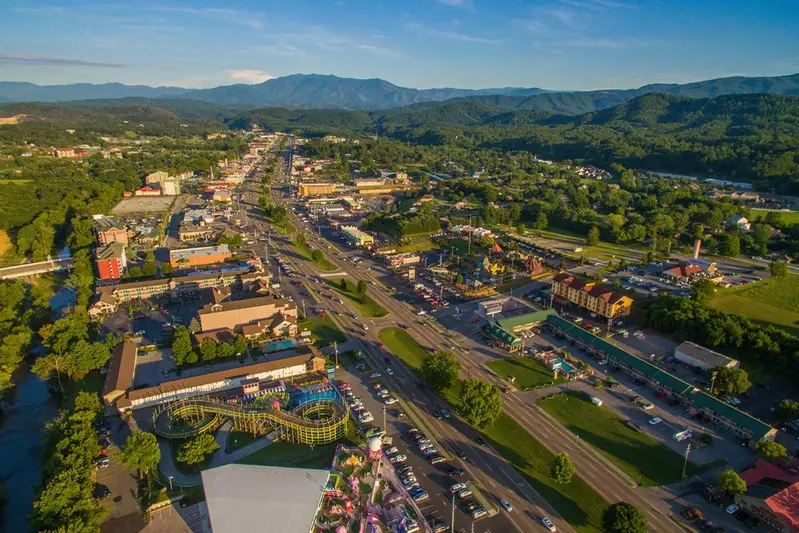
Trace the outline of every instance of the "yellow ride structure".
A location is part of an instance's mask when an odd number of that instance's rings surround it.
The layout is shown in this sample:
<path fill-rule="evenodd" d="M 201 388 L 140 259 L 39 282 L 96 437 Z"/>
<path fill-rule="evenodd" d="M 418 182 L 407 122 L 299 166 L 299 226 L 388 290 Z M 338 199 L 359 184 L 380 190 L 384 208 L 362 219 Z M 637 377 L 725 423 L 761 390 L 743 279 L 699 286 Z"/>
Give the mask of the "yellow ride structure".
<path fill-rule="evenodd" d="M 280 440 L 300 444 L 325 444 L 337 441 L 346 434 L 349 415 L 347 409 L 340 403 L 328 400 L 320 400 L 304 403 L 290 412 L 277 408 L 231 404 L 212 397 L 191 397 L 160 405 L 153 414 L 153 429 L 160 436 L 171 439 L 187 438 L 193 435 L 212 431 L 219 427 L 225 419 L 231 418 L 237 428 L 255 433 L 265 434 L 276 431 Z"/>

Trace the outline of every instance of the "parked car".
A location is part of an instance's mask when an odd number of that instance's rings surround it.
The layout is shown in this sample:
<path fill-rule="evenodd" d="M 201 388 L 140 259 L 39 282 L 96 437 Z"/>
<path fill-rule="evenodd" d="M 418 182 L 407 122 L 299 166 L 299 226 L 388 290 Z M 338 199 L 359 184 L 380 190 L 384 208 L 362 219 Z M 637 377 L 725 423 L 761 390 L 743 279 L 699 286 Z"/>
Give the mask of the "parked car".
<path fill-rule="evenodd" d="M 547 528 L 550 532 L 554 532 L 553 533 L 557 531 L 556 527 L 551 521 L 548 517 L 542 517 L 541 521 L 545 528 Z"/>

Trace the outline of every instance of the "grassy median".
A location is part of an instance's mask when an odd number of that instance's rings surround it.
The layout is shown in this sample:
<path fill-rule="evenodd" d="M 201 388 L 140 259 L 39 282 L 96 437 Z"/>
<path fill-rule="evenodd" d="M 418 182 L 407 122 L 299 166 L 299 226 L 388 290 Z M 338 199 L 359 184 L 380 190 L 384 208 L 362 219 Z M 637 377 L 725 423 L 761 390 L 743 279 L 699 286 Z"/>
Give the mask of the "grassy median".
<path fill-rule="evenodd" d="M 489 362 L 488 366 L 499 375 L 507 379 L 511 376 L 515 376 L 514 386 L 521 390 L 527 390 L 550 385 L 553 385 L 565 382 L 563 378 L 555 378 L 553 372 L 545 366 L 534 359 L 527 357 L 508 357 Z"/>
<path fill-rule="evenodd" d="M 328 284 L 351 303 L 359 312 L 362 316 L 370 318 L 382 318 L 388 316 L 388 311 L 379 304 L 367 293 L 362 299 L 357 293 L 356 285 L 351 281 L 344 278 L 340 280 L 328 280 Z"/>
<path fill-rule="evenodd" d="M 292 242 L 297 251 L 321 270 L 329 272 L 337 271 L 339 268 L 332 263 L 323 256 L 321 260 L 315 261 L 312 258 L 312 249 L 306 244 L 301 244 L 297 242 Z"/>
<path fill-rule="evenodd" d="M 551 465 L 555 456 L 525 429 L 508 415 L 503 414 L 494 426 L 482 431 L 500 455 L 524 477 L 536 491 L 540 493 L 575 530 L 582 533 L 601 533 L 601 515 L 608 503 L 579 476 L 575 476 L 569 484 L 563 485 L 555 484 L 550 475 Z M 417 370 L 428 351 L 423 347 L 407 332 L 398 328 L 386 328 L 380 332 L 379 337 L 387 349 L 413 370 Z M 457 405 L 461 385 L 460 381 L 441 393 L 452 406 Z"/>
<path fill-rule="evenodd" d="M 595 406 L 576 392 L 568 392 L 564 394 L 537 400 L 539 405 L 584 441 L 596 448 L 635 481 L 645 486 L 653 486 L 666 485 L 680 481 L 684 460 L 681 455 L 667 447 L 645 432 L 636 430 L 628 425 L 627 421 L 608 408 Z M 687 476 L 695 474 L 700 468 L 689 462 Z"/>

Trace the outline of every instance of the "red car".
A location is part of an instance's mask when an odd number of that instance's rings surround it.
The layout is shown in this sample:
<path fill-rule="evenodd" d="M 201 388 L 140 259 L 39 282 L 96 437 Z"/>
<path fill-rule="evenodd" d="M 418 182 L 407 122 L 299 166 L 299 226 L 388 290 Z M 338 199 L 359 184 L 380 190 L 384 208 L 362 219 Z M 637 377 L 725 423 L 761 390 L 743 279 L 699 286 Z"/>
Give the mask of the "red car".
<path fill-rule="evenodd" d="M 408 330 L 409 328 L 410 327 L 406 324 L 401 324 L 400 327 L 405 330 Z"/>
<path fill-rule="evenodd" d="M 378 344 L 380 348 L 385 348 L 386 346 L 383 342 L 379 342 Z"/>
<path fill-rule="evenodd" d="M 661 391 L 657 393 L 656 397 L 659 398 L 663 398 L 667 396 L 667 394 L 665 391 Z"/>
<path fill-rule="evenodd" d="M 320 310 L 316 312 L 317 316 L 322 317 L 326 316 L 326 312 L 324 310 Z"/>
<path fill-rule="evenodd" d="M 372 389 L 375 391 L 381 390 L 382 386 L 379 382 L 372 387 Z"/>

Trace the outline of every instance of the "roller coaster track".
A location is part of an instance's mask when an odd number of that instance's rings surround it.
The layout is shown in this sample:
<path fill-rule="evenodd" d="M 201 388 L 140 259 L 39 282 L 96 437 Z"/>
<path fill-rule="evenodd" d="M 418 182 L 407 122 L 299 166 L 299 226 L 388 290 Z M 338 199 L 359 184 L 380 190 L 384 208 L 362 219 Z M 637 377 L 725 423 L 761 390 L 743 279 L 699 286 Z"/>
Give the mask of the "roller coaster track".
<path fill-rule="evenodd" d="M 193 435 L 210 431 L 218 426 L 225 418 L 232 418 L 236 427 L 259 427 L 263 432 L 278 431 L 282 439 L 290 442 L 306 444 L 323 444 L 333 442 L 343 437 L 346 433 L 348 418 L 348 412 L 344 406 L 338 402 L 323 400 L 309 402 L 301 405 L 290 412 L 262 406 L 246 406 L 231 404 L 208 398 L 195 397 L 164 405 L 153 414 L 154 431 L 160 436 L 171 439 L 187 438 Z"/>

